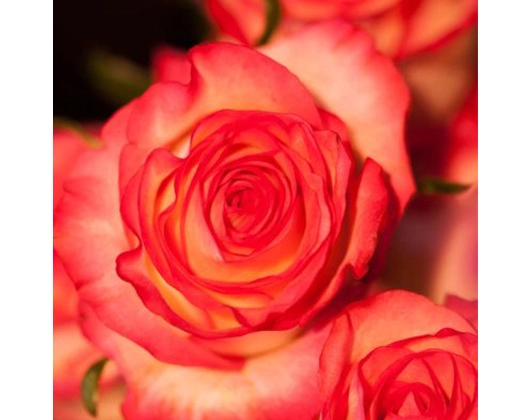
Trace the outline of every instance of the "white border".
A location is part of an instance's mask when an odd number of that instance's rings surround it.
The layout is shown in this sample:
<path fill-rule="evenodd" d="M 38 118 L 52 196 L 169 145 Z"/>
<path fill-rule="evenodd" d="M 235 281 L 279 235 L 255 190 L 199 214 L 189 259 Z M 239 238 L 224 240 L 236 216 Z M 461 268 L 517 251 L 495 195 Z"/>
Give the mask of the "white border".
<path fill-rule="evenodd" d="M 526 2 L 488 2 L 484 0 L 479 3 L 479 416 L 480 420 L 519 419 L 527 418 L 530 387 L 530 198 L 530 57 L 528 44 L 530 39 L 529 6 Z"/>
<path fill-rule="evenodd" d="M 0 338 L 2 380 L 4 387 L 0 417 L 13 419 L 17 418 L 36 419 L 52 418 L 52 277 L 52 80 L 53 10 L 51 1 L 5 1 L 0 4 L 0 240 L 1 321 Z"/>

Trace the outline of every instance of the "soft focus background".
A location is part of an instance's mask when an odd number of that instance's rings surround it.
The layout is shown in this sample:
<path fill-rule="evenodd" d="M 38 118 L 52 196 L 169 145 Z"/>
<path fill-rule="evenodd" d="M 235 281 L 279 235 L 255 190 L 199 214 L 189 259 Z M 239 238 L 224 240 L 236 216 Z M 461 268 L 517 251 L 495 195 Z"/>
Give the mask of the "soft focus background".
<path fill-rule="evenodd" d="M 94 63 L 94 53 L 108 53 L 128 59 L 137 64 L 147 68 L 153 47 L 164 43 L 186 49 L 202 41 L 206 36 L 208 29 L 206 19 L 194 2 L 185 0 L 104 0 L 82 1 L 56 0 L 53 5 L 54 23 L 53 50 L 53 115 L 82 121 L 106 119 L 117 107 L 104 97 L 95 85 L 93 73 L 89 70 Z"/>

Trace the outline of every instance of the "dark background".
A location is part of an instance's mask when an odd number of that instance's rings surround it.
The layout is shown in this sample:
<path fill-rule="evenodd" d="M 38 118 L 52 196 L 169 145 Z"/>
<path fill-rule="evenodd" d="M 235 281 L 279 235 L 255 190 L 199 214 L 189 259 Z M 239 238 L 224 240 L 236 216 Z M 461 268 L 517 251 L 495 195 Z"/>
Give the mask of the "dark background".
<path fill-rule="evenodd" d="M 197 5 L 187 0 L 94 0 L 88 1 L 54 0 L 53 71 L 53 106 L 54 116 L 66 117 L 79 121 L 105 120 L 117 107 L 111 104 L 98 93 L 87 71 L 87 58 L 90 52 L 97 48 L 128 59 L 147 68 L 153 47 L 162 44 L 168 44 L 187 49 L 204 40 L 209 30 L 209 24 Z"/>

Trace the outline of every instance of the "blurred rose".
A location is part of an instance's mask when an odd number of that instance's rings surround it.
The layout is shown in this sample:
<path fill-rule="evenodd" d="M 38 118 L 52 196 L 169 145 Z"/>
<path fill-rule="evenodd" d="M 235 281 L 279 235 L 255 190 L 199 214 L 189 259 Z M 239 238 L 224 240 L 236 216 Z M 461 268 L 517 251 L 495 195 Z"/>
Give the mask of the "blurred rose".
<path fill-rule="evenodd" d="M 429 124 L 444 127 L 450 125 L 465 103 L 477 81 L 478 65 L 478 32 L 476 26 L 463 32 L 441 48 L 413 56 L 400 61 L 399 67 L 411 91 L 411 110 L 409 118 L 409 126 L 415 127 Z"/>
<path fill-rule="evenodd" d="M 175 63 L 168 73 L 173 81 L 155 84 L 142 96 L 117 112 L 102 130 L 103 148 L 82 154 L 67 183 L 67 192 L 56 214 L 55 246 L 80 294 L 84 307 L 84 331 L 108 354 L 116 359 L 130 386 L 125 409 L 130 418 L 166 418 L 177 415 L 204 418 L 252 418 L 312 418 L 318 410 L 318 390 L 314 381 L 325 330 L 307 329 L 307 324 L 335 295 L 340 288 L 365 276 L 378 243 L 387 243 L 389 233 L 414 190 L 402 135 L 408 96 L 402 80 L 390 61 L 375 52 L 367 35 L 339 22 L 315 25 L 262 51 L 286 67 L 249 48 L 227 44 L 209 44 L 191 49 L 186 62 Z M 318 51 L 321 59 L 308 68 L 308 59 Z M 364 165 L 356 168 L 353 152 Z M 200 368 L 183 368 L 175 365 L 205 366 Z M 234 395 L 233 386 L 243 391 Z"/>
<path fill-rule="evenodd" d="M 53 304 L 54 316 L 54 396 L 78 397 L 80 392 L 80 381 L 86 369 L 103 355 L 91 345 L 82 335 L 77 323 L 77 310 L 78 300 L 75 288 L 65 271 L 60 259 L 54 251 L 53 265 L 54 269 L 54 300 Z M 54 211 L 64 194 L 62 186 L 79 155 L 85 150 L 89 150 L 89 145 L 80 134 L 72 129 L 55 129 L 53 138 L 54 164 Z"/>
<path fill-rule="evenodd" d="M 415 197 L 408 209 L 392 240 L 386 267 L 381 280 L 383 288 L 405 288 L 428 296 L 437 303 L 442 303 L 448 293 L 468 299 L 478 299 L 478 189 L 474 187 L 467 191 L 456 194 L 445 194 Z"/>
<path fill-rule="evenodd" d="M 476 83 L 468 97 L 464 106 L 451 125 L 450 139 L 446 154 L 447 165 L 443 173 L 443 177 L 451 181 L 469 184 L 476 184 L 478 181 L 478 86 Z"/>
<path fill-rule="evenodd" d="M 335 18 L 343 18 L 359 25 L 374 37 L 378 48 L 387 55 L 398 58 L 402 58 L 443 44 L 462 30 L 472 25 L 477 19 L 477 0 L 367 0 L 363 1 L 351 0 L 280 0 L 282 15 L 282 21 L 278 32 L 282 34 L 296 30 L 305 24 Z M 206 0 L 206 7 L 213 20 L 223 32 L 246 44 L 255 45 L 264 33 L 266 22 L 267 1 L 262 0 Z"/>
<path fill-rule="evenodd" d="M 432 177 L 439 178 L 447 181 L 464 184 L 476 184 L 478 180 L 478 90 L 476 82 L 463 94 L 463 104 L 460 108 L 453 111 L 447 122 L 435 122 L 426 118 L 421 120 L 410 120 L 408 125 L 407 134 L 413 163 L 419 178 Z"/>
<path fill-rule="evenodd" d="M 393 238 L 383 279 L 384 287 L 393 288 L 404 288 L 427 295 L 436 302 L 442 303 L 447 294 L 454 294 L 467 299 L 476 299 L 478 291 L 478 174 L 477 166 L 478 156 L 478 138 L 477 91 L 476 86 L 471 91 L 461 110 L 452 117 L 448 126 L 440 128 L 441 137 L 429 136 L 431 129 L 423 130 L 409 127 L 409 134 L 413 133 L 417 135 L 416 142 L 411 151 L 416 172 L 420 181 L 430 177 L 469 185 L 469 190 L 453 194 L 417 195 L 411 202 L 404 217 Z"/>
<path fill-rule="evenodd" d="M 326 400 L 322 419 L 338 419 L 373 420 L 385 418 L 443 419 L 477 419 L 477 331 L 461 316 L 418 295 L 402 291 L 391 291 L 353 304 L 335 323 L 321 355 L 321 385 Z"/>
<path fill-rule="evenodd" d="M 82 405 L 80 397 L 81 390 L 80 385 L 86 370 L 95 362 L 105 356 L 82 335 L 78 322 L 78 297 L 74 286 L 65 271 L 59 256 L 54 252 L 53 266 L 54 270 L 53 308 L 54 318 L 53 345 L 53 382 L 54 404 L 54 420 L 78 420 L 91 418 Z M 70 128 L 54 129 L 53 145 L 54 159 L 54 211 L 63 196 L 63 184 L 79 155 L 84 151 L 90 149 L 90 144 L 79 131 Z M 97 419 L 119 419 L 119 391 L 117 388 L 111 391 L 104 389 L 104 400 Z M 111 366 L 107 366 L 103 381 L 105 389 L 108 384 L 115 382 L 116 369 Z M 96 136 L 99 130 L 99 126 L 87 126 L 88 132 Z"/>

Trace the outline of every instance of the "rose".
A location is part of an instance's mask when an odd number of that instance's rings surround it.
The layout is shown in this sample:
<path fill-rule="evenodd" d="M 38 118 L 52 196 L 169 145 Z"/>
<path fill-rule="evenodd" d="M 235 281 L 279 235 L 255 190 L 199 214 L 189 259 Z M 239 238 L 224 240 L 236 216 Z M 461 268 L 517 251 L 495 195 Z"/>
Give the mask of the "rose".
<path fill-rule="evenodd" d="M 359 25 L 373 36 L 379 49 L 392 57 L 401 58 L 432 48 L 446 42 L 458 33 L 476 22 L 478 5 L 476 0 L 464 0 L 457 2 L 446 0 L 386 0 L 350 1 L 336 0 L 323 1 L 313 0 L 280 0 L 282 19 L 279 30 L 280 34 L 287 33 L 305 24 L 333 18 L 341 18 L 349 20 Z M 266 24 L 266 0 L 206 0 L 206 7 L 212 18 L 223 32 L 246 44 L 254 45 L 261 37 L 264 32 Z"/>
<path fill-rule="evenodd" d="M 302 317 L 314 315 L 303 303 L 315 304 L 337 271 L 342 271 L 342 263 L 336 264 L 335 259 L 352 261 L 337 250 L 343 223 L 351 161 L 344 145 L 334 132 L 323 130 L 317 131 L 299 117 L 262 112 L 220 111 L 201 120 L 192 132 L 189 155 L 184 159 L 175 158 L 170 151 L 154 150 L 129 183 L 122 198 L 122 216 L 143 246 L 121 254 L 117 261 L 118 275 L 133 284 L 146 305 L 175 325 L 197 336 L 218 337 L 241 335 L 259 329 L 284 329 L 294 327 Z M 187 304 L 183 303 L 182 295 L 189 296 Z M 178 289 L 180 293 L 173 293 L 168 286 Z"/>
<path fill-rule="evenodd" d="M 245 392 L 238 412 L 283 419 L 294 413 L 309 419 L 318 411 L 318 389 L 307 379 L 315 375 L 325 330 L 301 329 L 334 298 L 338 290 L 363 277 L 378 243 L 385 245 L 388 233 L 414 190 L 402 137 L 407 91 L 391 62 L 375 52 L 368 37 L 345 24 L 333 23 L 314 26 L 263 51 L 286 66 L 240 45 L 210 44 L 192 49 L 186 65 L 172 67 L 173 82 L 157 83 L 138 99 L 117 112 L 102 130 L 103 148 L 82 154 L 67 183 L 67 191 L 56 214 L 55 246 L 83 301 L 83 327 L 87 335 L 117 361 L 130 386 L 126 404 L 130 416 L 163 418 L 190 404 L 199 418 L 229 413 L 224 406 L 206 406 L 169 397 L 167 389 L 181 396 L 187 389 L 176 385 L 181 378 L 200 387 L 205 374 L 212 381 L 243 381 L 248 389 L 247 375 L 254 377 L 263 393 Z M 202 391 L 211 401 L 223 400 L 231 389 L 208 387 Z M 282 381 L 264 373 L 271 368 L 290 372 L 290 381 Z M 290 397 L 291 411 L 271 399 L 278 391 Z M 308 69 L 306 55 L 312 56 L 312 48 L 319 49 L 322 61 Z M 364 166 L 355 170 L 351 147 Z M 224 371 L 219 368 L 239 368 L 246 372 Z M 176 364 L 205 366 L 200 368 L 184 368 Z"/>
<path fill-rule="evenodd" d="M 477 338 L 476 331 L 469 322 L 451 310 L 434 304 L 424 297 L 403 291 L 391 291 L 354 304 L 336 321 L 324 347 L 321 357 L 321 386 L 325 400 L 323 419 L 362 419 L 399 418 L 440 419 L 466 419 L 477 418 Z"/>
<path fill-rule="evenodd" d="M 143 416 L 154 419 L 165 418 L 187 418 L 191 409 L 204 416 L 214 409 L 215 418 L 224 418 L 235 410 L 246 412 L 249 401 L 236 397 L 243 402 L 242 406 L 231 407 L 229 412 L 222 404 L 234 391 L 234 385 L 246 396 L 254 395 L 256 383 L 267 389 L 262 398 L 269 403 L 263 410 L 278 419 L 280 415 L 276 410 L 288 413 L 283 405 L 277 406 L 270 399 L 280 400 L 279 391 L 287 398 L 294 397 L 299 402 L 294 411 L 301 410 L 300 416 L 306 416 L 316 411 L 314 404 L 315 398 L 310 398 L 314 387 L 308 387 L 304 390 L 293 389 L 298 383 L 287 381 L 288 385 L 281 388 L 266 374 L 271 365 L 280 365 L 289 379 L 295 378 L 299 381 L 312 380 L 316 373 L 319 350 L 325 336 L 325 331 L 314 334 L 307 334 L 295 344 L 279 352 L 274 352 L 256 362 L 246 364 L 245 371 L 228 374 L 223 371 L 192 370 L 172 365 L 165 365 L 157 361 L 137 347 L 100 326 L 87 328 L 91 337 L 101 329 L 105 335 L 103 340 L 93 339 L 102 348 L 119 360 L 128 360 L 120 366 L 128 381 L 128 397 L 124 403 L 124 412 L 128 419 Z M 77 294 L 64 270 L 61 260 L 54 253 L 54 417 L 58 420 L 87 420 L 91 418 L 80 401 L 80 380 L 91 364 L 104 356 L 81 333 L 77 320 Z M 55 181 L 62 181 L 75 163 L 78 155 L 89 147 L 79 134 L 71 130 L 55 130 L 54 135 Z M 121 418 L 120 407 L 123 397 L 123 388 L 115 383 L 116 372 L 112 361 L 105 366 L 98 403 L 98 418 L 111 420 Z M 183 393 L 171 405 L 163 404 L 167 393 L 156 393 L 150 398 L 146 398 L 144 391 L 146 384 L 154 388 L 160 383 L 166 386 L 177 386 L 183 378 L 194 386 L 192 394 Z M 196 406 L 195 397 L 212 391 L 212 387 L 219 391 L 210 397 L 215 401 L 213 406 Z M 107 344 L 113 340 L 119 344 L 120 358 L 116 357 L 112 347 Z M 57 203 L 62 198 L 62 185 L 56 182 Z M 223 380 L 227 387 L 215 388 L 212 384 Z M 253 378 L 255 384 L 249 383 L 247 378 Z M 91 319 L 84 311 L 85 320 Z M 289 360 L 289 370 L 286 365 L 285 359 Z M 177 410 L 188 410 L 183 414 Z M 269 335 L 267 341 L 274 339 Z"/>
<path fill-rule="evenodd" d="M 56 246 L 82 296 L 90 302 L 107 325 L 145 346 L 162 360 L 197 363 L 181 359 L 197 352 L 175 355 L 172 344 L 184 342 L 182 330 L 202 338 L 239 335 L 260 329 L 287 329 L 306 322 L 335 295 L 349 269 L 356 279 L 364 275 L 379 234 L 389 216 L 387 191 L 377 161 L 385 162 L 402 208 L 411 192 L 411 179 L 399 132 L 406 100 L 404 89 L 391 65 L 371 51 L 364 35 L 340 24 L 319 25 L 301 34 L 328 43 L 341 36 L 356 46 L 347 60 L 351 73 L 341 70 L 337 77 L 357 75 L 358 82 L 344 84 L 341 97 L 348 102 L 348 114 L 365 107 L 363 93 L 376 118 L 385 116 L 390 120 L 384 129 L 370 126 L 370 117 L 358 124 L 356 118 L 348 118 L 359 154 L 371 153 L 360 176 L 350 176 L 352 164 L 345 147 L 346 129 L 336 117 L 317 109 L 309 93 L 292 74 L 266 57 L 242 47 L 219 44 L 197 48 L 190 56 L 192 78 L 189 85 L 170 83 L 155 85 L 139 99 L 117 113 L 103 130 L 104 149 L 85 154 L 69 182 L 72 194 L 66 196 L 57 215 Z M 244 69 L 251 65 L 252 72 L 236 74 L 216 68 L 224 60 L 231 60 Z M 287 54 L 297 39 L 269 53 Z M 337 101 L 337 82 L 329 85 L 331 105 Z M 158 342 L 151 340 L 152 328 L 157 328 Z M 243 210 L 241 223 L 237 221 L 239 205 Z M 262 112 L 243 112 L 247 109 L 258 109 Z M 390 150 L 402 153 L 388 157 Z M 335 60 L 336 50 L 328 58 Z M 113 265 L 117 257 L 117 275 Z M 119 171 L 121 192 L 117 185 Z M 121 194 L 121 215 L 118 206 Z"/>

